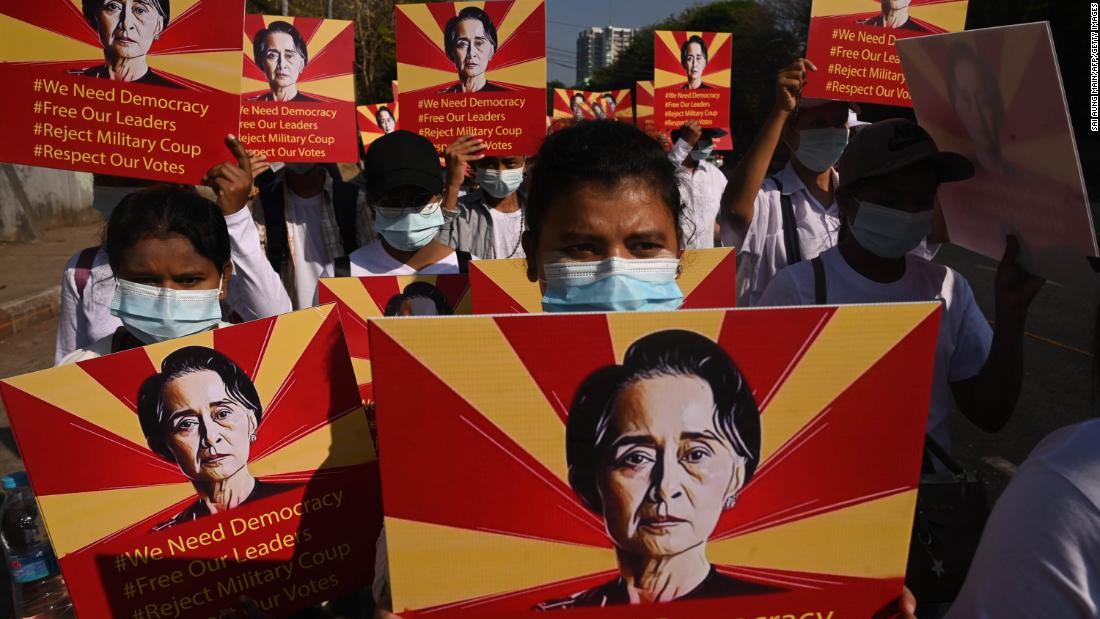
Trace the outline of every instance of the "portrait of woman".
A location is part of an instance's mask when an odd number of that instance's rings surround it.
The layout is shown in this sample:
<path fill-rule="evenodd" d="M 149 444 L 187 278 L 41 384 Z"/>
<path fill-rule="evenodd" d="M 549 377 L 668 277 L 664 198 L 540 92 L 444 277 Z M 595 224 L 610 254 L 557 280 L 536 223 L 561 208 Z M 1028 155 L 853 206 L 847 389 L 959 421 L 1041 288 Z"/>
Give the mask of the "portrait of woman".
<path fill-rule="evenodd" d="M 679 88 L 683 90 L 708 89 L 711 87 L 703 82 L 703 74 L 709 60 L 709 52 L 703 39 L 697 35 L 693 35 L 685 41 L 681 48 L 681 63 L 686 75 L 686 83 Z"/>
<path fill-rule="evenodd" d="M 608 118 L 605 111 L 602 103 L 599 98 L 592 103 L 592 107 L 595 118 L 600 120 Z"/>
<path fill-rule="evenodd" d="M 706 546 L 724 511 L 734 509 L 738 495 L 752 477 L 758 464 L 761 440 L 759 412 L 747 382 L 728 354 L 716 343 L 697 333 L 681 330 L 667 330 L 645 336 L 630 345 L 622 364 L 599 368 L 581 383 L 570 407 L 566 433 L 566 455 L 570 485 L 583 504 L 603 519 L 607 533 L 614 545 L 620 576 L 612 581 L 572 596 L 539 604 L 537 610 L 659 602 L 776 592 L 774 588 L 737 579 L 721 572 L 707 559 Z"/>
<path fill-rule="evenodd" d="M 881 0 L 881 14 L 858 22 L 859 24 L 894 29 L 903 29 L 926 33 L 931 31 L 911 19 L 909 12 L 911 0 Z"/>
<path fill-rule="evenodd" d="M 388 106 L 381 106 L 376 113 L 376 122 L 385 135 L 391 133 L 395 130 L 396 125 L 396 121 L 392 112 Z"/>
<path fill-rule="evenodd" d="M 286 21 L 275 21 L 256 33 L 253 39 L 254 62 L 265 75 L 269 84 L 270 92 L 250 99 L 254 101 L 305 102 L 313 102 L 318 100 L 302 93 L 298 90 L 297 83 L 309 60 L 307 45 L 299 30 Z"/>
<path fill-rule="evenodd" d="M 611 93 L 604 93 L 601 98 L 607 115 L 611 117 L 615 116 L 617 105 L 615 98 Z"/>
<path fill-rule="evenodd" d="M 579 121 L 585 119 L 585 113 L 584 109 L 585 103 L 584 95 L 577 93 L 571 97 L 571 107 L 574 119 Z"/>
<path fill-rule="evenodd" d="M 490 63 L 498 47 L 498 37 L 496 27 L 486 12 L 479 8 L 470 6 L 463 9 L 453 18 L 449 20 L 444 30 L 444 47 L 447 57 L 454 63 L 458 77 L 457 83 L 442 90 L 441 93 L 466 93 L 504 91 L 506 88 L 488 81 L 486 75 Z"/>
<path fill-rule="evenodd" d="M 969 44 L 957 43 L 948 48 L 946 77 L 948 94 L 952 109 L 969 136 L 974 146 L 973 162 L 980 172 L 1004 175 L 1013 173 L 1007 166 L 1002 153 L 1002 132 L 1005 122 L 1005 110 L 997 74 L 987 60 L 980 57 Z"/>
<path fill-rule="evenodd" d="M 103 49 L 104 63 L 78 72 L 83 76 L 177 88 L 182 87 L 156 73 L 148 64 L 148 54 L 154 43 L 168 26 L 170 19 L 170 0 L 82 0 L 83 16 L 98 35 Z"/>
<path fill-rule="evenodd" d="M 406 286 L 401 294 L 396 295 L 387 302 L 384 315 L 389 317 L 404 316 L 441 316 L 454 314 L 444 294 L 435 286 L 427 282 L 414 282 Z"/>
<path fill-rule="evenodd" d="M 163 360 L 160 371 L 144 381 L 138 393 L 137 411 L 142 430 L 152 451 L 177 466 L 191 481 L 197 494 L 196 501 L 178 515 L 152 528 L 157 531 L 217 513 L 291 489 L 294 485 L 264 483 L 253 477 L 248 468 L 251 444 L 255 441 L 262 416 L 262 404 L 253 382 L 237 364 L 223 354 L 207 347 L 191 346 L 174 351 Z"/>

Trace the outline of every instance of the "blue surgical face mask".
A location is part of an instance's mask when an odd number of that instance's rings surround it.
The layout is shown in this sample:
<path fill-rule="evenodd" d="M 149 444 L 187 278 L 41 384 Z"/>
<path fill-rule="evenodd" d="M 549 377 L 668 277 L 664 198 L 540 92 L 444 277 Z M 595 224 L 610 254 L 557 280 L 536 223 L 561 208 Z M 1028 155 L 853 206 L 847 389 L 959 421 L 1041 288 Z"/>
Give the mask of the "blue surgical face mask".
<path fill-rule="evenodd" d="M 444 218 L 439 201 L 425 206 L 418 211 L 399 208 L 375 207 L 374 230 L 381 235 L 386 242 L 394 248 L 401 251 L 415 251 L 427 245 L 438 235 L 444 223 Z"/>
<path fill-rule="evenodd" d="M 707 160 L 712 154 L 715 148 L 713 143 L 711 143 L 703 147 L 698 147 L 691 151 L 690 156 L 697 162 L 701 162 Z"/>
<path fill-rule="evenodd" d="M 544 265 L 545 288 L 542 304 L 544 312 L 664 311 L 677 309 L 682 305 L 684 297 L 676 282 L 679 262 L 676 258 L 628 259 L 614 257 L 598 262 L 561 262 Z"/>
<path fill-rule="evenodd" d="M 476 178 L 478 185 L 491 196 L 498 199 L 502 199 L 517 191 L 524 181 L 524 168 L 517 169 L 498 170 L 492 169 L 479 169 Z"/>
<path fill-rule="evenodd" d="M 864 201 L 859 201 L 859 208 L 851 225 L 851 230 L 859 245 L 874 255 L 885 258 L 899 258 L 916 249 L 931 231 L 932 210 L 911 213 Z"/>
<path fill-rule="evenodd" d="M 111 307 L 111 314 L 119 318 L 128 331 L 145 344 L 151 344 L 198 333 L 216 327 L 222 317 L 220 301 L 221 279 L 217 289 L 203 290 L 175 290 L 140 284 L 120 279 L 117 284 Z"/>
<path fill-rule="evenodd" d="M 829 169 L 838 162 L 848 142 L 849 132 L 848 128 L 823 128 L 819 129 L 807 129 L 799 132 L 799 145 L 795 152 L 796 158 L 808 169 L 815 172 L 823 172 Z"/>

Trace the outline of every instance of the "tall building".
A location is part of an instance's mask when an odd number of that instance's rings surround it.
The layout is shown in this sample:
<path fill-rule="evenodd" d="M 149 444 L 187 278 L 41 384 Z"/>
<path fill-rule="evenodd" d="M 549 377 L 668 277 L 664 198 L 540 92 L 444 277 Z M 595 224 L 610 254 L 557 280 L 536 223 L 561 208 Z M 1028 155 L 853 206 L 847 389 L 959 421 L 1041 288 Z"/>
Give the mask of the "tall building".
<path fill-rule="evenodd" d="M 636 32 L 636 29 L 609 26 L 605 27 L 591 27 L 578 33 L 576 66 L 577 74 L 577 84 L 582 85 L 587 84 L 594 72 L 613 63 L 618 56 L 629 46 Z"/>

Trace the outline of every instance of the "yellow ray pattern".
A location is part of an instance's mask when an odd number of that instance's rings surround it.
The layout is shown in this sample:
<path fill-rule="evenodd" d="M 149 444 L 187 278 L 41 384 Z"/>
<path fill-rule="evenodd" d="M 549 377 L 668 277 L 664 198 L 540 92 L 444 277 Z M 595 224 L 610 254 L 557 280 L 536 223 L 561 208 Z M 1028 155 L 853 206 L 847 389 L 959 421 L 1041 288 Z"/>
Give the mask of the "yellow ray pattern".
<path fill-rule="evenodd" d="M 1065 148 L 1065 135 L 1045 135 L 1007 143 L 1003 146 L 1005 159 L 1015 168 L 1030 170 L 1049 179 L 1067 179 L 1075 183 L 1078 164 L 1073 157 L 1073 152 Z M 1036 156 L 1039 152 L 1043 156 Z"/>
<path fill-rule="evenodd" d="M 677 86 L 686 83 L 686 78 L 684 73 L 680 72 L 672 72 L 654 67 L 654 82 L 655 88 L 666 88 L 672 86 Z"/>
<path fill-rule="evenodd" d="M 999 77 L 1002 99 L 1006 108 L 1014 101 L 1031 65 L 1031 60 L 1036 56 L 1039 45 L 1049 42 L 1049 32 L 1046 27 L 1032 25 L 1015 27 L 1010 30 L 1011 36 L 1011 45 L 1003 45 L 1001 63 L 996 69 L 999 73 Z M 1043 55 L 1048 56 L 1049 52 L 1042 50 Z"/>
<path fill-rule="evenodd" d="M 299 90 L 342 101 L 354 101 L 354 77 L 350 74 L 346 74 L 338 76 L 315 80 L 302 81 L 298 83 Z"/>
<path fill-rule="evenodd" d="M 729 539 L 708 544 L 708 558 L 713 564 L 809 572 L 830 575 L 873 578 L 895 578 L 905 574 L 916 495 L 916 489 L 840 509 Z"/>
<path fill-rule="evenodd" d="M 428 40 L 440 50 L 444 50 L 442 29 L 429 10 L 426 4 L 401 4 L 394 8 L 402 13 L 426 36 Z M 405 73 L 398 71 L 402 82 L 406 81 Z M 418 87 L 405 84 L 404 88 L 418 89 Z"/>
<path fill-rule="evenodd" d="M 159 372 L 164 359 L 170 354 L 175 351 L 188 346 L 201 346 L 209 348 L 214 348 L 214 331 L 207 331 L 185 337 L 166 341 L 146 346 L 144 350 L 154 368 Z"/>
<path fill-rule="evenodd" d="M 358 278 L 351 277 L 343 278 L 326 278 L 321 280 L 323 284 L 344 303 L 359 316 L 365 319 L 383 316 L 382 310 L 368 292 Z"/>
<path fill-rule="evenodd" d="M 546 73 L 546 63 L 544 58 L 539 58 L 530 61 L 494 70 L 491 65 L 487 73 L 487 80 L 520 85 L 533 88 L 545 87 Z"/>
<path fill-rule="evenodd" d="M 665 48 L 677 58 L 680 58 L 680 46 L 677 42 L 673 32 L 671 31 L 656 31 L 655 33 L 658 41 L 660 41 Z"/>
<path fill-rule="evenodd" d="M 106 432 L 123 438 L 143 448 L 147 445 L 139 423 L 136 413 L 81 368 L 77 365 L 65 365 L 42 371 L 5 379 L 5 383 L 101 428 Z M 130 395 L 136 400 L 137 393 Z"/>
<path fill-rule="evenodd" d="M 690 251 L 685 253 L 681 260 L 682 272 L 678 279 L 677 284 L 685 296 L 690 295 L 700 284 L 706 278 L 711 275 L 715 268 L 733 252 L 732 248 L 715 248 Z"/>
<path fill-rule="evenodd" d="M 309 41 L 308 42 L 309 55 L 312 59 L 344 32 L 352 27 L 352 21 L 329 19 L 325 19 Z"/>
<path fill-rule="evenodd" d="M 378 320 L 374 323 L 493 424 L 499 428 L 561 480 L 567 482 L 567 469 L 564 456 L 565 426 L 546 400 L 512 347 L 491 318 L 475 317 L 446 320 L 422 321 L 398 318 Z M 455 330 L 461 330 L 463 341 L 478 341 L 478 370 L 471 373 L 471 358 L 454 354 L 454 348 L 446 344 L 458 337 Z"/>
<path fill-rule="evenodd" d="M 262 16 L 265 28 L 269 26 L 273 23 L 277 21 L 284 21 L 293 25 L 295 20 L 295 18 L 291 16 L 269 15 L 264 15 Z"/>
<path fill-rule="evenodd" d="M 541 300 L 542 296 L 539 284 L 528 281 L 526 273 L 526 261 L 522 259 L 508 259 L 506 260 L 492 260 L 476 261 L 475 266 L 484 273 L 528 312 L 533 313 L 541 312 Z"/>
<path fill-rule="evenodd" d="M 682 311 L 670 313 L 641 313 L 619 312 L 606 314 L 616 361 L 621 363 L 628 347 L 641 337 L 654 332 L 671 329 L 682 329 L 697 332 L 717 342 L 726 312 L 715 310 L 700 310 L 698 311 Z"/>
<path fill-rule="evenodd" d="M 881 10 L 881 4 L 875 0 L 816 0 L 812 1 L 811 17 L 823 17 L 848 14 L 873 12 Z"/>
<path fill-rule="evenodd" d="M 640 81 L 636 83 L 639 89 L 648 93 L 652 96 L 654 93 L 654 83 L 651 81 Z"/>
<path fill-rule="evenodd" d="M 63 557 L 118 531 L 128 525 L 145 519 L 195 494 L 195 490 L 190 483 L 183 483 L 43 496 L 37 497 L 46 519 L 46 523 L 57 557 Z"/>
<path fill-rule="evenodd" d="M 180 76 L 224 92 L 237 93 L 240 86 L 240 53 L 233 51 L 179 54 L 150 55 L 149 63 L 155 69 Z"/>
<path fill-rule="evenodd" d="M 847 306 L 838 309 L 775 395 L 765 411 L 766 429 L 762 436 L 761 462 L 765 462 L 783 445 L 840 394 L 857 380 L 899 342 L 939 307 L 939 303 L 913 303 L 888 306 Z"/>
<path fill-rule="evenodd" d="M 360 408 L 320 428 L 264 457 L 249 463 L 249 471 L 260 477 L 288 473 L 358 465 L 376 461 L 376 456 L 365 412 Z"/>
<path fill-rule="evenodd" d="M 277 318 L 254 381 L 265 410 L 297 362 L 305 348 L 312 339 L 334 306 L 330 304 L 284 315 Z"/>
<path fill-rule="evenodd" d="M 264 80 L 259 80 L 251 78 L 242 78 L 241 83 L 241 89 L 242 93 L 249 93 L 259 91 L 268 91 L 270 87 L 268 82 Z"/>
<path fill-rule="evenodd" d="M 967 11 L 967 1 L 958 1 L 960 2 L 943 3 L 924 5 L 911 5 L 910 10 L 911 16 L 944 29 L 950 32 L 964 31 Z"/>
<path fill-rule="evenodd" d="M 367 384 L 373 382 L 373 374 L 370 360 L 358 357 L 351 357 L 352 366 L 358 384 Z"/>
<path fill-rule="evenodd" d="M 398 62 L 397 70 L 403 81 L 404 91 L 410 92 L 439 85 L 441 91 L 444 85 L 457 81 L 457 71 L 446 71 Z M 398 5 L 402 6 L 418 6 L 416 5 Z"/>
<path fill-rule="evenodd" d="M 545 584 L 617 569 L 615 558 L 612 550 L 468 530 L 386 517 L 385 522 L 394 607 L 397 611 L 435 606 L 455 601 L 523 590 Z M 462 557 L 462 564 L 468 568 L 457 573 L 442 557 Z"/>
<path fill-rule="evenodd" d="M 49 31 L 5 15 L 0 15 L 0 32 L 6 33 L 0 39 L 0 52 L 5 62 L 63 62 L 89 59 L 89 66 L 103 62 L 103 51 L 101 47 L 87 44 L 64 35 Z"/>
<path fill-rule="evenodd" d="M 534 11 L 542 4 L 541 0 L 517 0 L 513 4 L 504 20 L 497 25 L 499 45 L 503 45 L 512 37 L 515 32 Z"/>

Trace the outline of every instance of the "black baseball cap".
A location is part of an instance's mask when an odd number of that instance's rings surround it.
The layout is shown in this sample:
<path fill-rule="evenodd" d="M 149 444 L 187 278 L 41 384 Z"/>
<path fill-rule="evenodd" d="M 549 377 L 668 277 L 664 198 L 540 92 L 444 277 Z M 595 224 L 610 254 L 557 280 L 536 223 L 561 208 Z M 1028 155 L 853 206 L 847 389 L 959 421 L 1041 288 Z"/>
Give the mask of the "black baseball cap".
<path fill-rule="evenodd" d="M 367 151 L 365 162 L 365 169 L 368 192 L 373 200 L 377 200 L 397 187 L 406 186 L 414 186 L 434 195 L 442 192 L 444 184 L 442 169 L 439 162 L 439 155 L 432 144 L 427 138 L 406 130 L 396 130 L 379 138 L 371 144 Z"/>
<path fill-rule="evenodd" d="M 838 163 L 839 188 L 843 189 L 860 181 L 893 172 L 912 164 L 926 161 L 932 165 L 940 183 L 967 180 L 974 175 L 975 169 L 970 160 L 961 154 L 950 152 L 941 152 L 928 132 L 912 121 L 896 118 L 878 122 L 862 127 L 850 141 Z"/>

